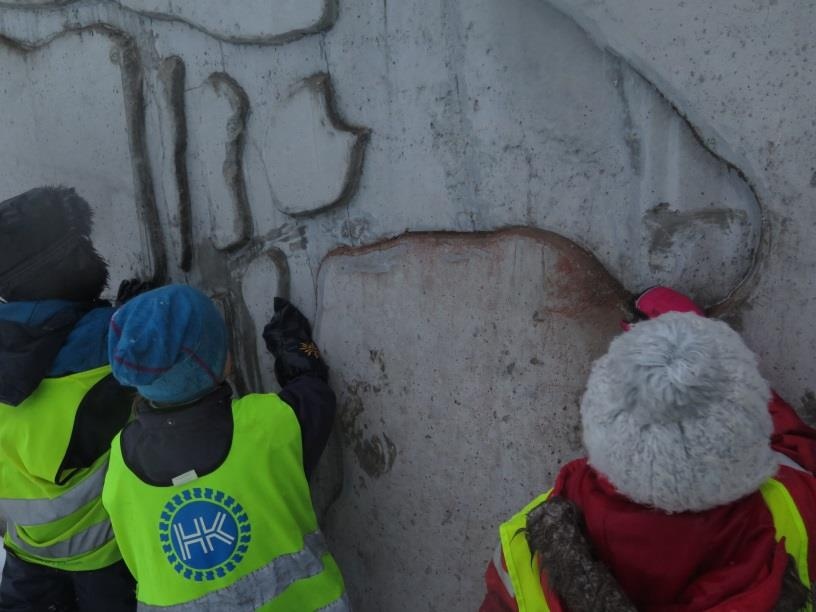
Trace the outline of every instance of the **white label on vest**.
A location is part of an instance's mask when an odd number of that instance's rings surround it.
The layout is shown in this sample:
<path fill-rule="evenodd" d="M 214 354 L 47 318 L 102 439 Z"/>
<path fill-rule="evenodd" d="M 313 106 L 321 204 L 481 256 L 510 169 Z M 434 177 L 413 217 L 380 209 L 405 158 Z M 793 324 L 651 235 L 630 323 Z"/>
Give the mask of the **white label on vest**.
<path fill-rule="evenodd" d="M 195 470 L 191 470 L 189 471 L 177 476 L 172 479 L 172 485 L 179 486 L 197 480 L 198 476 Z"/>

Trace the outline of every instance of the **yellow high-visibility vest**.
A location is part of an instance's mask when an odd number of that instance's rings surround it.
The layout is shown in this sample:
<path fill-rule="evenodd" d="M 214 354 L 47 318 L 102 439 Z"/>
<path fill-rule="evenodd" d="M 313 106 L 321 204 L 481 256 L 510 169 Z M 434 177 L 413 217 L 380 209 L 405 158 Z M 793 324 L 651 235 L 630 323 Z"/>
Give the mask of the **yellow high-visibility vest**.
<path fill-rule="evenodd" d="M 519 612 L 549 612 L 550 609 L 541 585 L 539 560 L 537 555 L 532 556 L 527 540 L 522 530 L 526 527 L 527 515 L 541 504 L 546 502 L 551 494 L 551 490 L 535 499 L 522 510 L 500 526 L 501 546 Z M 784 537 L 786 551 L 795 561 L 800 580 L 809 590 L 811 586 L 808 562 L 808 533 L 801 515 L 789 491 L 780 481 L 771 478 L 759 489 L 772 515 L 776 541 L 781 541 Z M 805 609 L 812 612 L 812 605 L 809 601 Z"/>
<path fill-rule="evenodd" d="M 190 474 L 188 482 L 167 486 L 145 484 L 126 464 L 122 456 L 120 435 L 114 439 L 103 495 L 124 560 L 137 582 L 137 598 L 140 610 L 161 610 L 167 612 L 245 610 L 347 612 L 348 608 L 343 579 L 319 529 L 303 467 L 300 425 L 292 409 L 275 395 L 251 394 L 233 402 L 233 439 L 227 458 L 215 471 L 200 477 Z"/>
<path fill-rule="evenodd" d="M 69 571 L 99 570 L 118 561 L 121 557 L 115 542 L 110 522 L 101 502 L 101 493 L 108 462 L 107 452 L 92 465 L 67 475 L 59 473 L 70 441 L 78 408 L 86 394 L 112 371 L 108 365 L 99 368 L 62 377 L 44 379 L 33 393 L 16 407 L 0 403 L 0 512 L 7 520 L 7 531 L 4 538 L 4 545 L 25 561 Z"/>

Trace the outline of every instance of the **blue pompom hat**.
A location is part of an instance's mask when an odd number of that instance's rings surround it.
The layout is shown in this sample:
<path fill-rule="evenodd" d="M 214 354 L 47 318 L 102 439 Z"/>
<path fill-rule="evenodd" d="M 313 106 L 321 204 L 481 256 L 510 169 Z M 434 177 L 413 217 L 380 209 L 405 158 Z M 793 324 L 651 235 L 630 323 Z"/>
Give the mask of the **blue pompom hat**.
<path fill-rule="evenodd" d="M 222 382 L 227 355 L 227 331 L 223 318 L 213 302 L 199 290 L 183 285 L 170 285 L 138 295 L 120 308 L 111 319 L 108 340 L 109 357 L 114 377 L 124 385 L 136 387 L 142 396 L 154 402 L 172 404 L 188 402 L 202 396 Z"/>

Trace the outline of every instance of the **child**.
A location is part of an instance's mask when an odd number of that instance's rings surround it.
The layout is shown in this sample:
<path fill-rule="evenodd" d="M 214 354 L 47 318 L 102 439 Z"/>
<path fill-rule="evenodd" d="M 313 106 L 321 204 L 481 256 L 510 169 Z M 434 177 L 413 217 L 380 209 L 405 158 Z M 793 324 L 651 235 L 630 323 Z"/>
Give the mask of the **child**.
<path fill-rule="evenodd" d="M 276 358 L 276 374 L 283 389 L 280 394 L 251 394 L 235 400 L 225 379 L 229 372 L 227 329 L 213 302 L 194 288 L 174 284 L 140 295 L 118 310 L 111 321 L 109 349 L 114 374 L 121 383 L 135 386 L 142 397 L 133 420 L 114 441 L 102 498 L 127 565 L 137 580 L 137 597 L 141 609 L 226 610 L 348 611 L 342 576 L 321 535 L 311 503 L 307 477 L 325 446 L 335 410 L 335 397 L 326 383 L 327 369 L 311 339 L 310 325 L 295 307 L 283 300 L 275 299 L 275 316 L 265 330 L 266 343 Z"/>
<path fill-rule="evenodd" d="M 816 528 L 815 432 L 803 424 L 788 405 L 772 392 L 757 369 L 755 356 L 725 323 L 705 318 L 693 302 L 671 290 L 656 287 L 639 298 L 635 309 L 646 319 L 612 342 L 607 354 L 594 364 L 581 405 L 584 441 L 589 457 L 565 465 L 553 488 L 500 527 L 500 546 L 486 573 L 488 592 L 480 610 L 484 612 L 546 610 L 611 610 L 758 612 L 810 609 Z"/>
<path fill-rule="evenodd" d="M 6 518 L 5 546 L 8 552 L 0 587 L 0 611 L 35 610 L 116 612 L 136 609 L 133 580 L 123 563 L 100 498 L 111 439 L 128 421 L 134 391 L 120 386 L 111 375 L 106 347 L 109 321 L 115 309 L 98 299 L 107 282 L 108 268 L 91 243 L 91 208 L 73 189 L 45 187 L 34 189 L 0 203 L 0 499 L 0 517 Z M 121 297 L 134 285 L 124 282 Z"/>

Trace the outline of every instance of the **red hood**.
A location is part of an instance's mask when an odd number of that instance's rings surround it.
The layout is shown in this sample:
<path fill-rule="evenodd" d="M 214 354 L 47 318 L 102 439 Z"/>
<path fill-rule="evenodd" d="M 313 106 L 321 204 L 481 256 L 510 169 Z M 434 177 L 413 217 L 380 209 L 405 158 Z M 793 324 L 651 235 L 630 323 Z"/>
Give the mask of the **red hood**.
<path fill-rule="evenodd" d="M 621 586 L 639 610 L 650 612 L 738 611 L 743 612 L 771 610 L 778 598 L 781 579 L 787 560 L 783 545 L 775 542 L 772 518 L 760 494 L 756 493 L 731 504 L 704 512 L 668 514 L 636 504 L 616 492 L 602 476 L 581 459 L 568 464 L 561 472 L 555 487 L 555 493 L 574 501 L 584 513 L 588 535 L 601 559 L 610 567 Z"/>
<path fill-rule="evenodd" d="M 705 316 L 704 311 L 688 297 L 670 288 L 657 286 L 643 292 L 634 302 L 634 313 L 637 318 L 653 319 L 669 312 L 692 312 L 700 316 Z M 630 328 L 630 323 L 626 321 L 621 321 L 621 327 L 627 332 Z"/>

